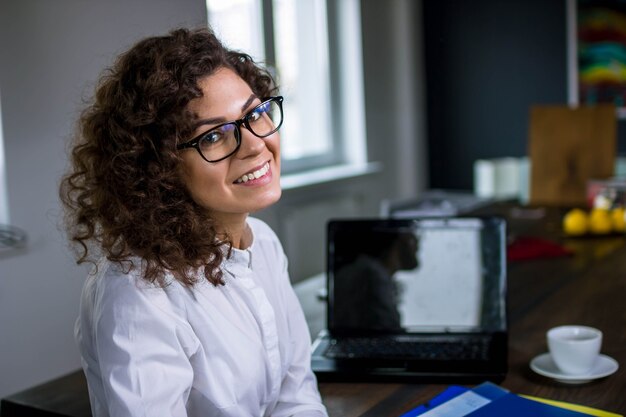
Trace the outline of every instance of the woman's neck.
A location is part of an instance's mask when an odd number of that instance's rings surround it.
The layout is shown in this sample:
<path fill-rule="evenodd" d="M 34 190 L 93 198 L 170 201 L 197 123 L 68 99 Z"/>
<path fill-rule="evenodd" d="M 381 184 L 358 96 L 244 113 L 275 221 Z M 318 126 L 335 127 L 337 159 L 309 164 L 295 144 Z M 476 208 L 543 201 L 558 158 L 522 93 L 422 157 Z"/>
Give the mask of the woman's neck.
<path fill-rule="evenodd" d="M 229 221 L 225 221 L 222 219 L 216 219 L 218 235 L 221 239 L 228 238 L 232 244 L 233 248 L 240 249 L 246 249 L 252 244 L 252 234 L 246 222 L 247 214 L 237 219 L 229 219 Z"/>

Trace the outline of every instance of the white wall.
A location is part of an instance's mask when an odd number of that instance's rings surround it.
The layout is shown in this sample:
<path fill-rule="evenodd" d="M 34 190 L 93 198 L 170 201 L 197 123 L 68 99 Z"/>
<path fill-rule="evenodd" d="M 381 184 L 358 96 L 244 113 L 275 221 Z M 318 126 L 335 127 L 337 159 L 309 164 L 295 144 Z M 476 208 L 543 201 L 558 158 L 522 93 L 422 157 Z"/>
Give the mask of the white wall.
<path fill-rule="evenodd" d="M 57 196 L 58 183 L 66 163 L 66 145 L 83 98 L 90 96 L 94 81 L 102 69 L 111 63 L 113 57 L 143 36 L 162 33 L 177 25 L 196 26 L 206 24 L 206 11 L 203 0 L 54 0 L 34 0 L 22 1 L 0 0 L 0 77 L 9 204 L 11 223 L 26 230 L 31 242 L 25 251 L 3 256 L 0 260 L 0 397 L 79 368 L 80 364 L 72 333 L 80 293 L 86 269 L 76 266 L 58 227 L 60 208 Z"/>
<path fill-rule="evenodd" d="M 365 78 L 366 112 L 369 160 L 380 160 L 385 166 L 384 178 L 381 191 L 386 192 L 389 197 L 407 198 L 424 189 L 427 183 L 426 132 L 424 107 L 425 97 L 424 67 L 422 58 L 421 13 L 421 1 L 411 0 L 362 0 L 362 10 Z"/>
<path fill-rule="evenodd" d="M 0 78 L 11 222 L 27 231 L 32 241 L 25 251 L 0 258 L 0 398 L 12 393 L 76 369 L 80 366 L 72 334 L 85 268 L 76 266 L 66 246 L 64 234 L 59 231 L 60 208 L 57 196 L 58 183 L 66 165 L 66 145 L 83 98 L 91 94 L 93 81 L 112 58 L 142 36 L 162 33 L 177 25 L 198 26 L 206 22 L 204 0 L 36 0 L 20 1 L 0 0 Z M 323 244 L 326 218 L 340 216 L 371 216 L 377 214 L 381 198 L 413 198 L 426 184 L 422 104 L 423 92 L 419 38 L 419 3 L 412 0 L 362 0 L 363 52 L 369 161 L 381 161 L 383 170 L 375 174 L 286 192 L 278 205 L 260 214 L 278 231 L 288 255 L 293 278 L 297 279 L 324 270 Z"/>

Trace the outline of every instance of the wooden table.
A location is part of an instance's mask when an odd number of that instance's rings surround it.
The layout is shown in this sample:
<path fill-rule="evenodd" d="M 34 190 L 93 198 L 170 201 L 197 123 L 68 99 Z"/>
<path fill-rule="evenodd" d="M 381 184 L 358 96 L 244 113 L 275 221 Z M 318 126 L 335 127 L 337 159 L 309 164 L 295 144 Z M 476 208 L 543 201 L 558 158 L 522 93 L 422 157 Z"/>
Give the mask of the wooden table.
<path fill-rule="evenodd" d="M 508 280 L 510 332 L 509 347 L 509 373 L 501 385 L 514 392 L 576 403 L 626 415 L 626 237 L 608 237 L 565 239 L 560 234 L 560 223 L 563 210 L 520 209 L 509 204 L 493 205 L 479 213 L 498 214 L 508 218 L 511 238 L 523 235 L 539 236 L 559 241 L 576 252 L 574 256 L 558 258 L 523 261 L 509 264 Z M 572 323 L 593 326 L 604 331 L 603 353 L 616 359 L 622 367 L 612 376 L 581 385 L 565 385 L 535 374 L 528 366 L 532 358 L 546 351 L 545 332 L 553 326 Z M 350 383 L 321 383 L 320 390 L 330 415 L 339 417 L 366 416 L 378 417 L 397 416 L 427 401 L 445 388 L 446 385 Z M 85 381 L 81 371 L 3 399 L 2 417 L 29 416 L 58 416 L 85 417 L 90 415 Z"/>
<path fill-rule="evenodd" d="M 509 337 L 509 373 L 501 385 L 514 392 L 581 404 L 626 415 L 626 241 L 625 237 L 563 238 L 560 231 L 563 210 L 520 209 L 507 203 L 480 210 L 478 214 L 499 214 L 508 219 L 510 238 L 528 235 L 560 241 L 563 245 L 577 252 L 570 257 L 531 260 L 509 263 L 508 280 L 510 333 Z M 529 367 L 529 362 L 537 355 L 547 351 L 545 332 L 550 328 L 562 324 L 582 324 L 599 328 L 604 332 L 603 353 L 617 360 L 621 366 L 617 372 L 609 377 L 581 385 L 566 385 L 535 374 Z M 446 385 L 374 384 L 354 384 L 322 383 L 320 389 L 331 416 L 397 416 L 425 402 L 446 388 Z"/>

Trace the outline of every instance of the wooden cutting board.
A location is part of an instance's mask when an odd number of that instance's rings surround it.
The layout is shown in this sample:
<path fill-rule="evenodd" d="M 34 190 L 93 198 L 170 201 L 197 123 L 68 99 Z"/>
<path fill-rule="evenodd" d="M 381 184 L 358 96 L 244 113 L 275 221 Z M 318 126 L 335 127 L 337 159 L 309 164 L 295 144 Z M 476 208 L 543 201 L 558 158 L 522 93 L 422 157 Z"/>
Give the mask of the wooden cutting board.
<path fill-rule="evenodd" d="M 584 206 L 586 202 L 586 193 L 587 181 L 591 179 L 605 179 L 613 176 L 616 153 L 617 116 L 614 105 L 609 104 L 572 108 L 565 106 L 532 106 L 530 112 L 529 145 L 529 154 L 531 163 L 530 188 L 530 205 Z"/>

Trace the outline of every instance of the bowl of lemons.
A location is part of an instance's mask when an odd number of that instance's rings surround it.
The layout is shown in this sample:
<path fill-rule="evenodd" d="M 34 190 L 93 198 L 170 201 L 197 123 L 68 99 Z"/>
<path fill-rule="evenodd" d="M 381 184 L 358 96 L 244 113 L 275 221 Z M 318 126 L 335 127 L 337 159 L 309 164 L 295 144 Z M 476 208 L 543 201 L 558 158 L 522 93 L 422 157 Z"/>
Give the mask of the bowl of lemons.
<path fill-rule="evenodd" d="M 578 208 L 571 209 L 564 215 L 562 225 L 564 233 L 568 236 L 596 236 L 622 234 L 626 234 L 626 212 L 623 206 L 613 207 L 614 208 L 599 207 L 595 207 L 588 211 Z"/>

